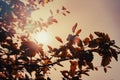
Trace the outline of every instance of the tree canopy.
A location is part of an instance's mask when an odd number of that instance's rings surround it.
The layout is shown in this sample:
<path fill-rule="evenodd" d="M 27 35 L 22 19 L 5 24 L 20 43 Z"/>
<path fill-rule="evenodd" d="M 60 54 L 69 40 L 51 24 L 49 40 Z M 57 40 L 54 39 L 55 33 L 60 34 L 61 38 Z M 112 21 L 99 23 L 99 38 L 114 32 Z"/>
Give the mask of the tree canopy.
<path fill-rule="evenodd" d="M 99 67 L 94 65 L 93 61 L 96 53 L 97 54 L 102 57 L 101 58 L 101 67 L 103 67 L 105 73 L 106 73 L 108 68 L 112 68 L 109 65 L 113 57 L 117 62 L 118 60 L 118 55 L 120 52 L 120 48 L 115 44 L 115 40 L 112 40 L 107 33 L 101 32 L 94 32 L 94 34 L 90 34 L 82 40 L 79 34 L 81 33 L 82 29 L 78 29 L 78 23 L 74 24 L 71 29 L 72 33 L 68 33 L 68 35 L 66 38 L 66 43 L 64 43 L 61 37 L 55 35 L 55 39 L 62 44 L 57 48 L 53 46 L 49 45 L 47 45 L 48 49 L 47 54 L 45 51 L 43 47 L 44 44 L 37 43 L 36 41 L 32 40 L 31 41 L 31 37 L 32 33 L 39 32 L 43 30 L 47 30 L 48 26 L 59 22 L 54 17 L 52 10 L 49 11 L 51 15 L 45 23 L 42 19 L 41 19 L 37 21 L 34 21 L 30 19 L 31 15 L 32 12 L 36 10 L 40 9 L 40 7 L 44 7 L 49 3 L 54 1 L 52 0 L 4 0 L 0 0 L 0 79 L 22 79 L 24 80 L 33 78 L 30 76 L 34 75 L 35 79 L 36 80 L 51 80 L 51 76 L 46 76 L 51 68 L 56 65 L 60 66 L 64 68 L 64 65 L 61 64 L 61 62 L 68 61 L 70 64 L 70 68 L 68 71 L 67 69 L 60 71 L 61 75 L 63 76 L 61 80 L 82 80 L 82 75 L 86 75 L 89 76 L 89 72 L 92 70 L 96 70 L 97 71 Z M 61 9 L 56 9 L 56 14 L 61 14 L 65 16 L 69 14 L 70 12 L 66 7 L 62 6 Z M 27 27 L 27 25 L 33 25 L 31 28 Z M 36 55 L 40 56 L 38 57 L 40 58 L 35 58 Z M 33 75 L 32 72 L 36 72 Z M 38 26 L 37 28 L 34 26 Z"/>

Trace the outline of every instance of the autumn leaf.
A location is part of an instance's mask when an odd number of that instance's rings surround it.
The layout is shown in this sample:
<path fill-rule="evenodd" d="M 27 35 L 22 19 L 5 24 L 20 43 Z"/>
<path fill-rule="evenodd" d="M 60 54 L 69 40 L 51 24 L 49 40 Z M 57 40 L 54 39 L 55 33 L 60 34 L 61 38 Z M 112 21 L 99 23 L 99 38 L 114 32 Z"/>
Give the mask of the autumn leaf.
<path fill-rule="evenodd" d="M 96 67 L 94 67 L 97 72 L 98 70 L 98 68 Z"/>
<path fill-rule="evenodd" d="M 116 50 L 112 48 L 110 48 L 112 55 L 115 59 L 117 62 L 118 60 L 118 55 Z"/>
<path fill-rule="evenodd" d="M 102 59 L 101 65 L 104 66 L 108 66 L 106 65 L 110 64 L 111 60 L 111 56 L 103 56 Z"/>
<path fill-rule="evenodd" d="M 67 15 L 65 13 L 61 13 L 65 16 Z"/>
<path fill-rule="evenodd" d="M 66 10 L 66 9 L 63 5 L 62 10 Z"/>
<path fill-rule="evenodd" d="M 60 37 L 56 36 L 55 38 L 60 42 L 63 43 L 62 39 Z"/>
<path fill-rule="evenodd" d="M 104 67 L 104 72 L 107 73 L 107 69 L 108 68 Z"/>
<path fill-rule="evenodd" d="M 70 13 L 70 11 L 65 11 L 68 13 Z"/>
<path fill-rule="evenodd" d="M 72 28 L 72 32 L 74 33 L 78 24 L 79 23 L 75 23 L 75 24 Z"/>
<path fill-rule="evenodd" d="M 77 36 L 80 34 L 81 30 L 80 28 L 76 33 Z"/>
<path fill-rule="evenodd" d="M 105 35 L 105 39 L 108 43 L 110 40 L 110 38 L 108 34 Z"/>
<path fill-rule="evenodd" d="M 45 3 L 48 3 L 50 1 L 48 0 L 44 0 Z"/>
<path fill-rule="evenodd" d="M 70 68 L 71 76 L 74 76 L 77 65 L 78 65 L 77 61 L 70 61 L 70 65 L 71 63 Z"/>
<path fill-rule="evenodd" d="M 53 51 L 52 47 L 48 45 L 47 46 L 49 49 L 49 51 Z"/>
<path fill-rule="evenodd" d="M 91 33 L 89 36 L 92 41 L 93 39 L 93 35 Z"/>
<path fill-rule="evenodd" d="M 50 69 L 48 67 L 44 67 L 43 70 L 43 74 L 48 73 L 46 72 Z"/>
<path fill-rule="evenodd" d="M 85 45 L 88 45 L 89 43 L 89 38 L 86 37 L 83 41 Z"/>

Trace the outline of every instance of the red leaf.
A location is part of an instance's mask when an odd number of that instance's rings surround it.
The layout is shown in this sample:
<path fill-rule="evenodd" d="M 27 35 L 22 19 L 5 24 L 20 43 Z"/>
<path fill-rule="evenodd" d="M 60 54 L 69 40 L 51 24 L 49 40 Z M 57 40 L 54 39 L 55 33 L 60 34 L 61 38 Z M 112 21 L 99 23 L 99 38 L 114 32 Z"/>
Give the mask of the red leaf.
<path fill-rule="evenodd" d="M 75 23 L 75 24 L 72 28 L 72 32 L 74 33 L 78 24 L 79 23 Z"/>
<path fill-rule="evenodd" d="M 60 37 L 56 36 L 55 38 L 60 42 L 63 43 L 62 39 Z"/>
<path fill-rule="evenodd" d="M 81 31 L 81 29 L 79 29 L 76 33 L 76 35 L 79 35 Z"/>

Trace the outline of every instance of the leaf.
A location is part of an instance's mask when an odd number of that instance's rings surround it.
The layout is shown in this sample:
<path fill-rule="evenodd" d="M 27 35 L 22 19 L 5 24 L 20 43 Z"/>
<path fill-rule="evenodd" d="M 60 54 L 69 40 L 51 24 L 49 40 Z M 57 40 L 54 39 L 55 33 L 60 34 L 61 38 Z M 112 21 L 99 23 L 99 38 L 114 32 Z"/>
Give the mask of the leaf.
<path fill-rule="evenodd" d="M 89 38 L 85 38 L 83 41 L 85 45 L 88 45 L 89 43 Z"/>
<path fill-rule="evenodd" d="M 77 61 L 70 61 L 70 65 L 71 63 L 70 68 L 71 76 L 74 76 L 77 65 L 78 65 Z"/>
<path fill-rule="evenodd" d="M 50 12 L 52 16 L 53 14 L 52 10 L 51 9 Z"/>
<path fill-rule="evenodd" d="M 97 72 L 98 70 L 98 68 L 96 67 L 94 67 Z"/>
<path fill-rule="evenodd" d="M 45 0 L 45 3 L 48 3 L 49 1 L 50 0 Z"/>
<path fill-rule="evenodd" d="M 72 28 L 72 32 L 74 33 L 78 24 L 79 23 L 75 23 L 75 24 Z"/>
<path fill-rule="evenodd" d="M 92 41 L 93 39 L 93 35 L 91 33 L 89 36 Z"/>
<path fill-rule="evenodd" d="M 105 39 L 108 43 L 110 40 L 110 38 L 108 34 L 105 35 Z"/>
<path fill-rule="evenodd" d="M 105 33 L 99 32 L 94 32 L 98 37 L 102 37 L 105 38 Z"/>
<path fill-rule="evenodd" d="M 70 13 L 70 11 L 65 11 L 68 13 Z"/>
<path fill-rule="evenodd" d="M 107 69 L 108 68 L 104 67 L 104 72 L 107 73 Z"/>
<path fill-rule="evenodd" d="M 49 49 L 49 51 L 53 51 L 52 47 L 48 45 L 47 46 Z"/>
<path fill-rule="evenodd" d="M 111 60 L 111 56 L 103 56 L 102 59 L 101 65 L 104 66 L 108 66 L 106 65 L 110 64 Z"/>
<path fill-rule="evenodd" d="M 110 48 L 112 55 L 115 59 L 117 62 L 118 60 L 118 55 L 116 50 L 112 48 Z"/>
<path fill-rule="evenodd" d="M 113 68 L 111 66 L 107 66 L 107 68 Z"/>
<path fill-rule="evenodd" d="M 90 41 L 88 47 L 93 48 L 97 47 L 98 46 L 98 42 L 95 40 L 97 39 Z"/>
<path fill-rule="evenodd" d="M 65 16 L 67 15 L 65 13 L 61 13 Z"/>
<path fill-rule="evenodd" d="M 84 74 L 88 76 L 90 75 L 87 73 L 82 73 Z"/>
<path fill-rule="evenodd" d="M 94 70 L 94 68 L 93 63 L 87 62 L 87 66 L 88 65 L 90 69 Z"/>
<path fill-rule="evenodd" d="M 50 69 L 48 67 L 44 67 L 43 70 L 43 74 L 48 73 L 46 72 Z"/>
<path fill-rule="evenodd" d="M 55 38 L 60 42 L 63 43 L 62 39 L 60 37 L 56 36 Z"/>
<path fill-rule="evenodd" d="M 62 10 L 66 10 L 67 9 L 63 6 L 62 5 Z"/>
<path fill-rule="evenodd" d="M 81 30 L 80 28 L 76 33 L 77 36 L 80 34 Z"/>

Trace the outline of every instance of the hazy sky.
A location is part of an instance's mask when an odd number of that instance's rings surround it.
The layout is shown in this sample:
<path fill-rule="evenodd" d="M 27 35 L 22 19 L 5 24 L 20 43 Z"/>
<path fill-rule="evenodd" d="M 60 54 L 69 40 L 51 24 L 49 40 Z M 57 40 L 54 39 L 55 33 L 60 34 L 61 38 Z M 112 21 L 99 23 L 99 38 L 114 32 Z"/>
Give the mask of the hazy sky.
<path fill-rule="evenodd" d="M 48 13 L 50 8 L 51 9 L 54 11 L 58 8 L 61 8 L 61 6 L 65 6 L 67 9 L 71 11 L 71 14 L 67 15 L 66 17 L 59 15 L 56 16 L 56 18 L 58 18 L 59 23 L 55 25 L 52 25 L 48 30 L 50 34 L 54 36 L 56 35 L 62 37 L 65 41 L 65 37 L 71 32 L 72 25 L 73 26 L 77 21 L 79 25 L 80 26 L 78 27 L 82 29 L 82 33 L 80 35 L 81 37 L 85 37 L 89 35 L 89 33 L 93 33 L 95 31 L 99 31 L 108 33 L 111 37 L 112 39 L 116 40 L 117 45 L 119 45 L 120 47 L 120 36 L 119 38 L 120 30 L 120 0 L 55 0 L 51 3 L 45 6 L 48 8 Z M 119 70 L 120 66 L 120 62 L 117 62 L 115 64 L 115 60 L 113 58 L 111 63 L 112 69 L 110 69 L 109 68 L 108 73 L 104 73 L 103 69 L 101 68 L 98 72 L 96 71 L 91 72 L 91 73 L 90 77 L 83 76 L 84 79 L 82 80 L 116 80 L 120 79 L 119 73 L 120 74 Z M 55 46 L 59 45 L 57 41 L 51 40 L 51 44 Z M 54 77 L 56 80 L 59 76 L 60 75 L 55 75 Z M 44 12 L 43 14 L 48 15 L 47 11 L 46 9 L 42 9 L 46 11 L 46 14 Z M 97 61 L 95 61 L 97 64 L 98 60 L 99 59 L 94 59 Z M 40 13 L 42 14 L 42 12 Z M 120 57 L 119 60 L 120 61 Z"/>

